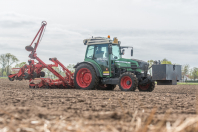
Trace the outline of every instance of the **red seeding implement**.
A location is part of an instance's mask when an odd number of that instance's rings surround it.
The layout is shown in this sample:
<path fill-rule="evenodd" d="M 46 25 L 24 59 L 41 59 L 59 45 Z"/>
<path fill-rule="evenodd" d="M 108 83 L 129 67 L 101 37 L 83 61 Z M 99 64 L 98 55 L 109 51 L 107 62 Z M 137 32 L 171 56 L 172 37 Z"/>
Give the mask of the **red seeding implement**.
<path fill-rule="evenodd" d="M 28 60 L 29 65 L 25 65 L 21 68 L 19 68 L 19 72 L 18 73 L 9 75 L 8 77 L 10 81 L 19 80 L 26 79 L 24 80 L 29 80 L 30 84 L 29 85 L 30 88 L 34 88 L 38 87 L 39 88 L 43 87 L 47 88 L 52 87 L 69 88 L 73 88 L 74 86 L 73 77 L 73 73 L 70 72 L 62 63 L 57 60 L 57 58 L 50 58 L 49 60 L 55 63 L 53 64 L 46 64 L 37 56 L 36 51 L 36 50 L 44 32 L 45 27 L 47 24 L 48 23 L 44 21 L 43 20 L 42 25 L 35 37 L 30 45 L 25 47 L 26 50 L 31 52 L 29 56 L 32 59 Z M 59 78 L 55 80 L 53 80 L 49 78 L 40 78 L 45 76 L 45 72 L 42 71 L 43 68 L 46 68 L 51 72 Z M 61 66 L 66 75 L 65 77 L 62 76 L 51 67 L 58 67 L 58 65 Z M 38 37 L 38 39 L 34 46 L 34 49 L 32 46 L 34 42 L 37 37 Z M 38 63 L 36 63 L 35 64 L 34 59 L 38 61 Z"/>
<path fill-rule="evenodd" d="M 29 56 L 32 59 L 28 60 L 29 65 L 24 65 L 23 67 L 18 69 L 18 73 L 9 75 L 8 77 L 10 81 L 26 79 L 29 80 L 29 87 L 32 88 L 75 88 L 87 90 L 95 89 L 102 90 L 113 90 L 117 84 L 122 91 L 134 91 L 138 88 L 139 91 L 146 91 L 150 92 L 154 90 L 156 81 L 158 85 L 176 85 L 177 81 L 181 80 L 181 66 L 179 65 L 161 64 L 159 60 L 159 62 L 155 61 L 153 65 L 150 67 L 147 62 L 135 59 L 130 59 L 122 58 L 125 52 L 125 48 L 131 48 L 131 56 L 133 56 L 133 47 L 127 46 L 121 46 L 121 42 L 115 37 L 111 40 L 109 35 L 107 38 L 103 37 L 94 37 L 87 39 L 83 39 L 83 44 L 88 46 L 85 54 L 85 58 L 83 62 L 78 63 L 74 66 L 75 70 L 75 73 L 71 73 L 64 65 L 55 58 L 48 59 L 55 64 L 46 64 L 36 55 L 36 50 L 41 39 L 43 35 L 44 29 L 47 24 L 44 20 L 41 27 L 30 45 L 25 47 L 26 50 L 31 52 Z M 55 75 L 59 79 L 53 80 L 49 78 L 45 78 L 45 72 L 42 72 L 43 68 L 46 68 Z M 52 68 L 54 67 L 58 67 L 58 65 L 61 66 L 66 75 L 65 77 L 62 76 Z M 150 68 L 152 69 L 152 76 L 147 74 Z M 33 48 L 32 46 L 36 38 L 38 38 Z M 39 61 L 36 63 L 33 61 L 35 60 Z"/>

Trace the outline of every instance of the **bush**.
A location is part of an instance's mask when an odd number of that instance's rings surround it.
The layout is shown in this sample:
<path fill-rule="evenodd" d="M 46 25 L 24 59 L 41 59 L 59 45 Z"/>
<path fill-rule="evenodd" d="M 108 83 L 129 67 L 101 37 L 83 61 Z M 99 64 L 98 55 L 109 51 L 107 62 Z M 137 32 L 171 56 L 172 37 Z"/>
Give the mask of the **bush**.
<path fill-rule="evenodd" d="M 194 81 L 193 80 L 189 80 L 184 82 L 193 83 L 198 83 L 198 80 Z"/>

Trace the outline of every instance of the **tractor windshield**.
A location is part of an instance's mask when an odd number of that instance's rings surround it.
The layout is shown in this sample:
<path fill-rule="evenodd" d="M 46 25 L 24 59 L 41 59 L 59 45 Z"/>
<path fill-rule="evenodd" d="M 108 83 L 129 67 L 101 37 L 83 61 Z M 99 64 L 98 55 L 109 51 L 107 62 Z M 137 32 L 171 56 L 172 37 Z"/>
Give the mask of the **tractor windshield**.
<path fill-rule="evenodd" d="M 115 60 L 120 59 L 120 49 L 118 45 L 112 45 L 112 59 Z"/>

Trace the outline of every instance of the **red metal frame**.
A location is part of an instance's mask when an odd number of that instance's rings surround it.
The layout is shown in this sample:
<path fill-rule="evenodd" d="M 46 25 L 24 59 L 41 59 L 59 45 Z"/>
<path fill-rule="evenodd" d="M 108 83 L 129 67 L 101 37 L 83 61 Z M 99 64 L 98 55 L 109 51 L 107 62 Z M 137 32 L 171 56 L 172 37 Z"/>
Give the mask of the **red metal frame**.
<path fill-rule="evenodd" d="M 19 80 L 26 79 L 24 80 L 29 80 L 29 86 L 32 87 L 40 87 L 38 88 L 44 87 L 48 88 L 51 87 L 70 88 L 74 88 L 73 73 L 66 68 L 61 62 L 56 59 L 58 58 L 50 58 L 49 60 L 55 63 L 53 64 L 46 64 L 37 56 L 36 51 L 37 48 L 41 38 L 41 36 L 45 27 L 47 24 L 47 22 L 43 21 L 41 26 L 39 30 L 33 40 L 29 46 L 26 46 L 26 50 L 31 52 L 32 53 L 28 56 L 32 59 L 28 60 L 29 65 L 27 65 L 27 64 L 20 68 L 18 73 L 9 75 L 8 77 L 10 81 Z M 42 69 L 45 68 L 46 68 L 55 75 L 59 79 L 53 80 L 49 78 L 41 78 L 42 74 Z M 58 72 L 53 69 L 53 67 L 58 67 L 58 65 L 61 66 L 66 75 L 65 77 L 61 76 Z M 38 39 L 36 43 L 35 44 L 34 48 L 32 47 L 31 47 L 33 43 L 38 36 Z M 35 59 L 39 62 L 35 64 L 34 59 Z"/>

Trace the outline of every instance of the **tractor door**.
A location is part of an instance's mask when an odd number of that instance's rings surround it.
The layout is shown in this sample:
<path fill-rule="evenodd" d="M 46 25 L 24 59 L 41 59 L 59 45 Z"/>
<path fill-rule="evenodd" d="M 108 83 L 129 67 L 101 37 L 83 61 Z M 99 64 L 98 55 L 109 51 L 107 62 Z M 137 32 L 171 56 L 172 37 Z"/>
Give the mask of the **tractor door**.
<path fill-rule="evenodd" d="M 94 61 L 99 64 L 99 65 L 101 68 L 103 72 L 103 76 L 110 76 L 109 61 L 108 46 L 108 44 L 97 44 L 99 45 L 95 45 L 94 56 Z"/>

